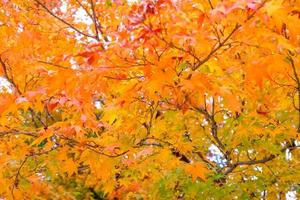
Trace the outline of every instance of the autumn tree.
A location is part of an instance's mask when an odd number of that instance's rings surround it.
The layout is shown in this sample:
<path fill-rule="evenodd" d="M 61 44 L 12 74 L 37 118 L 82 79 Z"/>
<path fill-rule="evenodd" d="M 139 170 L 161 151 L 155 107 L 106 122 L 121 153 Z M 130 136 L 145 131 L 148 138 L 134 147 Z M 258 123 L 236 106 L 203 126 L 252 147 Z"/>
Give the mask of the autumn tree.
<path fill-rule="evenodd" d="M 0 198 L 9 199 L 283 199 L 288 192 L 299 195 L 300 171 L 299 137 L 300 129 L 300 1 L 296 0 L 149 0 L 134 1 L 115 0 L 0 0 L 0 65 L 2 79 L 0 97 Z"/>

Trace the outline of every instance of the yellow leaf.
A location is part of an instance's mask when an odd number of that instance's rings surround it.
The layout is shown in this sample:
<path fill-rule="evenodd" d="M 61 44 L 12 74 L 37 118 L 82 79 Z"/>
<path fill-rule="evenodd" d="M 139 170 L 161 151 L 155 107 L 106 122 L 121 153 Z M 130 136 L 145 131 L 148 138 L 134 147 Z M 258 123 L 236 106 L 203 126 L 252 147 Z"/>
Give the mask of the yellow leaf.
<path fill-rule="evenodd" d="M 40 136 L 41 137 L 39 137 L 31 144 L 34 145 L 39 145 L 44 139 L 48 138 L 54 134 L 49 130 L 47 130 L 43 132 Z"/>
<path fill-rule="evenodd" d="M 272 0 L 274 1 L 267 2 L 265 7 L 268 14 L 269 15 L 271 16 L 272 14 L 277 13 L 275 12 L 282 8 L 283 0 Z"/>

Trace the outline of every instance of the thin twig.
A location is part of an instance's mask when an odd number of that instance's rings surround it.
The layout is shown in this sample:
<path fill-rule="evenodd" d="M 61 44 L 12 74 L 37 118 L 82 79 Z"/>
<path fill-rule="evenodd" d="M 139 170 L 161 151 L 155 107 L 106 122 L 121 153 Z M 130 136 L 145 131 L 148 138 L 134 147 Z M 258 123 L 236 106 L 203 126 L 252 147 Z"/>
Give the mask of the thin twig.
<path fill-rule="evenodd" d="M 251 165 L 262 164 L 272 160 L 279 156 L 279 154 L 276 155 L 272 154 L 268 156 L 265 156 L 264 158 L 257 160 L 256 159 L 252 160 L 243 161 L 239 161 L 235 163 L 231 164 L 230 165 L 223 173 L 225 175 L 227 175 L 234 171 L 233 170 L 239 166 L 248 165 L 248 166 Z M 300 147 L 300 146 L 289 145 L 287 146 L 280 151 L 282 152 L 286 152 L 284 151 L 289 150 L 291 151 L 296 149 Z"/>
<path fill-rule="evenodd" d="M 288 58 L 291 64 L 293 71 L 294 79 L 296 83 L 297 87 L 298 99 L 298 107 L 294 106 L 298 112 L 298 127 L 297 132 L 300 133 L 300 109 L 299 111 L 300 107 L 300 79 L 297 73 L 295 64 L 293 59 L 290 55 Z M 294 96 L 293 98 L 293 104 L 294 102 Z"/>
<path fill-rule="evenodd" d="M 3 137 L 9 135 L 23 135 L 30 136 L 35 138 L 39 136 L 37 134 L 33 132 L 28 132 L 24 131 L 20 132 L 22 131 L 13 130 L 9 130 L 7 131 L 1 131 L 0 133 L 0 137 Z"/>
<path fill-rule="evenodd" d="M 211 0 L 208 0 L 209 4 L 211 9 L 214 9 L 214 5 L 213 7 Z"/>
<path fill-rule="evenodd" d="M 242 25 L 238 23 L 237 23 L 233 29 L 223 41 L 221 42 L 218 41 L 213 47 L 209 54 L 203 59 L 198 62 L 192 69 L 193 71 L 197 70 L 200 66 L 207 62 L 219 49 L 225 45 L 228 40 L 232 37 L 234 33 L 242 27 Z M 254 17 L 257 12 L 265 5 L 266 1 L 264 1 L 253 13 L 249 15 L 245 21 L 245 23 Z"/>
<path fill-rule="evenodd" d="M 68 27 L 72 29 L 78 33 L 87 37 L 92 38 L 99 41 L 99 39 L 98 38 L 94 36 L 84 32 L 80 30 L 73 25 L 61 18 L 56 15 L 46 6 L 38 0 L 33 0 L 42 7 L 47 12 L 52 16 L 57 19 L 61 22 L 68 26 Z"/>
<path fill-rule="evenodd" d="M 65 69 L 73 69 L 68 67 L 67 67 L 57 64 L 45 61 L 39 60 L 36 62 L 42 63 L 48 65 L 49 65 L 60 68 Z"/>
<path fill-rule="evenodd" d="M 118 77 L 106 76 L 102 76 L 108 79 L 121 80 L 129 80 L 138 79 L 142 79 L 145 77 L 143 76 L 139 76 L 125 77 Z"/>
<path fill-rule="evenodd" d="M 93 0 L 90 0 L 91 8 L 93 16 L 93 21 L 95 26 L 95 30 L 98 38 L 99 38 L 98 34 L 98 30 L 99 31 L 101 35 L 105 42 L 109 42 L 109 40 L 102 29 L 102 27 L 98 19 L 96 14 L 95 7 Z"/>
<path fill-rule="evenodd" d="M 0 63 L 2 67 L 3 72 L 4 70 L 4 75 L 8 82 L 10 82 L 10 83 L 15 89 L 18 94 L 19 94 L 23 93 L 21 91 L 15 82 L 14 82 L 12 74 L 11 76 L 9 76 L 7 67 L 6 63 L 2 60 L 1 54 L 0 56 Z"/>

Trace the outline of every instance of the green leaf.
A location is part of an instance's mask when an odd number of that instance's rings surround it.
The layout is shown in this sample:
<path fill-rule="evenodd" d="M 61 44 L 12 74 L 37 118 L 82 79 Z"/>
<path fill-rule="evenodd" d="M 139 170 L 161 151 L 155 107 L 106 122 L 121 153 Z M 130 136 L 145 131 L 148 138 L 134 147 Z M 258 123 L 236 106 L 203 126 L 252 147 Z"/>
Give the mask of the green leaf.
<path fill-rule="evenodd" d="M 112 1 L 110 0 L 106 0 L 105 3 L 105 4 L 107 7 L 111 7 L 112 5 Z"/>

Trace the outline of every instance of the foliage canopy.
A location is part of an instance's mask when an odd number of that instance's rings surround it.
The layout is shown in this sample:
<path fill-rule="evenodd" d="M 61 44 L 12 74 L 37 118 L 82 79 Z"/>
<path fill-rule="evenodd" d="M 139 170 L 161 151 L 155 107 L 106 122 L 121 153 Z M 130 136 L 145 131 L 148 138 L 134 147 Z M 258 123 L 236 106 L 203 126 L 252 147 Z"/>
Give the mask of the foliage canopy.
<path fill-rule="evenodd" d="M 300 176 L 299 142 L 300 124 L 300 1 L 296 0 L 147 0 L 136 2 L 117 0 L 0 0 L 0 59 L 1 75 L 8 85 L 1 88 L 0 99 L 0 197 L 8 199 L 224 199 L 274 199 L 284 197 L 286 192 L 299 190 Z"/>

